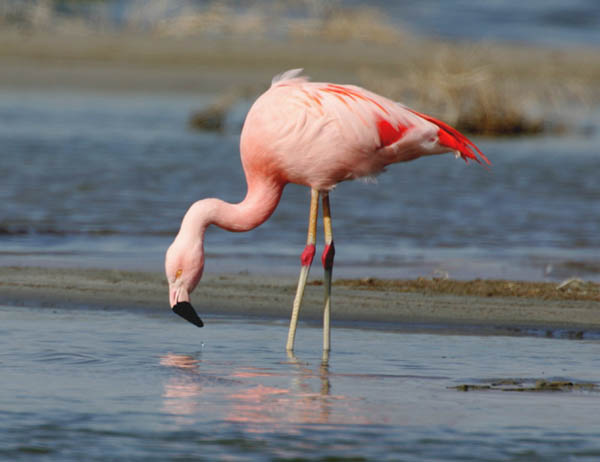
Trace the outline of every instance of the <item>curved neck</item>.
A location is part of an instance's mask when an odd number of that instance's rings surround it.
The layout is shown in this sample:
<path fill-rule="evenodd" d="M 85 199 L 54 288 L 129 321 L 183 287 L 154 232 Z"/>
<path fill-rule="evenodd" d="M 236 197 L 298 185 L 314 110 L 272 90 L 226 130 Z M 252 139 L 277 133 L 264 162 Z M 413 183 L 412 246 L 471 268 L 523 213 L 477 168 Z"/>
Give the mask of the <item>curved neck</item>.
<path fill-rule="evenodd" d="M 233 204 L 214 198 L 204 199 L 193 204 L 183 220 L 182 229 L 193 229 L 203 235 L 207 225 L 214 224 L 229 231 L 238 232 L 248 231 L 255 228 L 267 220 L 274 211 L 282 195 L 283 185 L 275 182 L 259 180 L 250 182 L 249 181 L 247 195 L 241 203 Z"/>

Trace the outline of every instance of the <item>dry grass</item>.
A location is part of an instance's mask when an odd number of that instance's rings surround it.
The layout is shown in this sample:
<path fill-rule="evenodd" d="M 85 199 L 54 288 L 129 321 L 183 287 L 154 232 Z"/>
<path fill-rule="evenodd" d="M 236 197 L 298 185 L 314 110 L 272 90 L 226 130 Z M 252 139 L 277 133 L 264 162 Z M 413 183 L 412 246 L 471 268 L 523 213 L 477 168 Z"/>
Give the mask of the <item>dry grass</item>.
<path fill-rule="evenodd" d="M 532 298 L 548 300 L 581 300 L 600 301 L 600 285 L 596 283 L 583 281 L 576 279 L 567 280 L 560 284 L 548 282 L 535 282 L 496 280 L 481 280 L 461 281 L 449 279 L 435 279 L 418 278 L 414 280 L 391 280 L 369 278 L 358 280 L 354 279 L 350 280 L 341 279 L 336 281 L 335 285 L 354 287 L 362 289 L 392 291 L 429 294 L 450 294 L 460 296 L 498 297 L 509 297 Z M 319 281 L 312 284 L 319 284 Z"/>
<path fill-rule="evenodd" d="M 432 43 L 408 38 L 400 47 L 397 54 L 403 58 L 378 65 L 372 61 L 362 64 L 358 60 L 357 77 L 358 83 L 372 90 L 439 118 L 467 133 L 489 136 L 510 136 L 549 133 L 560 134 L 576 128 L 570 118 L 573 111 L 583 113 L 597 105 L 600 98 L 596 82 L 600 81 L 600 65 L 591 52 L 582 51 L 573 53 L 545 50 L 525 50 L 491 44 L 465 45 Z M 231 94 L 240 93 L 239 89 L 233 89 L 217 101 L 215 107 L 220 110 L 226 109 L 220 100 L 226 100 L 228 105 L 233 105 Z M 252 99 L 245 91 L 245 97 Z"/>
<path fill-rule="evenodd" d="M 371 7 L 362 6 L 354 8 L 333 8 L 320 17 L 314 17 L 302 20 L 290 21 L 288 25 L 288 36 L 292 39 L 306 39 L 306 38 L 337 42 L 345 42 L 358 41 L 378 45 L 395 45 L 405 37 L 405 33 L 388 22 L 381 11 Z"/>
<path fill-rule="evenodd" d="M 555 52 L 539 49 L 520 50 L 515 47 L 487 44 L 466 45 L 417 42 L 403 48 L 405 59 L 396 63 L 394 75 L 390 77 L 390 71 L 383 72 L 366 68 L 360 72 L 361 82 L 366 86 L 442 119 L 464 131 L 486 135 L 505 135 L 534 134 L 547 131 L 560 132 L 568 129 L 568 122 L 560 118 L 565 106 L 578 106 L 583 109 L 597 103 L 598 97 L 595 81 L 600 77 L 600 64 L 584 51 L 576 58 L 565 52 Z"/>
<path fill-rule="evenodd" d="M 470 391 L 491 391 L 514 392 L 532 392 L 536 393 L 543 392 L 569 392 L 582 391 L 588 393 L 593 392 L 597 392 L 599 388 L 598 384 L 590 382 L 577 382 L 558 380 L 536 379 L 537 380 L 527 379 L 516 378 L 512 379 L 499 379 L 480 384 L 463 384 L 447 388 L 465 392 Z"/>
<path fill-rule="evenodd" d="M 582 113 L 600 102 L 600 61 L 597 50 L 555 50 L 484 43 L 466 44 L 441 42 L 417 38 L 389 23 L 381 12 L 372 8 L 342 8 L 334 1 L 325 3 L 308 0 L 262 3 L 244 9 L 236 8 L 231 1 L 219 0 L 178 9 L 176 14 L 169 14 L 169 2 L 158 0 L 134 3 L 125 21 L 118 26 L 110 21 L 103 2 L 94 2 L 94 14 L 66 16 L 53 9 L 51 0 L 33 1 L 0 3 L 0 56 L 60 61 L 65 59 L 94 62 L 108 61 L 147 66 L 204 66 L 242 75 L 248 80 L 250 70 L 273 74 L 287 68 L 305 67 L 310 75 L 357 83 L 442 119 L 467 132 L 488 135 L 510 135 L 560 132 L 571 129 L 568 110 Z M 26 41 L 19 35 L 10 35 L 11 28 L 25 33 Z M 52 39 L 34 36 L 41 31 Z M 85 37 L 85 40 L 73 40 L 70 36 Z"/>

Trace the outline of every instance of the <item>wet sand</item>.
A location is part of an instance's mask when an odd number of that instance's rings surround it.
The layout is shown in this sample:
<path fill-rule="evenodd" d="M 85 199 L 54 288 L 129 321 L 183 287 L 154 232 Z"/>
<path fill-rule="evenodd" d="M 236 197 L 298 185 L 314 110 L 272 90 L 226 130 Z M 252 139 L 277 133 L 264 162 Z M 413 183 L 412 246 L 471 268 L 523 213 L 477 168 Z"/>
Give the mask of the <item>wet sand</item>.
<path fill-rule="evenodd" d="M 0 87 L 19 89 L 36 89 L 157 92 L 217 93 L 242 86 L 260 89 L 266 88 L 273 76 L 287 69 L 303 67 L 320 78 L 357 81 L 356 73 L 364 66 L 379 68 L 385 63 L 386 48 L 379 50 L 358 43 L 351 47 L 320 43 L 316 52 L 314 42 L 284 43 L 250 40 L 207 40 L 195 37 L 171 38 L 136 33 L 75 35 L 69 34 L 51 34 L 40 31 L 24 34 L 14 31 L 0 31 Z"/>
<path fill-rule="evenodd" d="M 8 28 L 0 31 L 0 91 L 131 92 L 212 96 L 217 120 L 224 118 L 230 106 L 223 106 L 224 99 L 232 104 L 241 99 L 252 100 L 266 89 L 273 76 L 289 69 L 304 68 L 305 74 L 317 81 L 331 81 L 360 85 L 433 115 L 467 133 L 485 136 L 517 136 L 547 133 L 560 134 L 593 130 L 586 121 L 600 100 L 597 82 L 600 77 L 600 65 L 595 48 L 560 49 L 482 42 L 475 43 L 443 41 L 403 34 L 392 42 L 375 43 L 357 40 L 341 41 L 311 36 L 272 40 L 260 35 L 190 36 L 177 37 L 133 30 L 106 32 L 32 29 L 27 31 Z M 214 129 L 213 122 L 193 126 Z M 214 120 L 213 107 L 209 105 L 208 120 Z M 206 101 L 197 110 L 205 109 Z"/>
<path fill-rule="evenodd" d="M 333 291 L 333 324 L 403 330 L 474 333 L 483 334 L 526 334 L 583 338 L 600 334 L 600 288 L 598 284 L 574 282 L 560 289 L 553 283 L 533 283 L 510 281 L 462 281 L 417 279 L 404 281 L 335 281 Z M 36 306 L 41 307 L 145 310 L 167 310 L 167 287 L 163 274 L 109 270 L 94 270 L 21 267 L 0 267 L 0 304 L 15 306 Z M 244 274 L 205 275 L 193 297 L 194 305 L 209 326 L 211 316 L 218 315 L 260 317 L 288 319 L 297 281 L 288 277 L 274 277 Z M 312 275 L 301 313 L 301 320 L 318 322 L 321 316 L 323 294 L 318 277 Z M 485 287 L 479 291 L 472 287 Z"/>
<path fill-rule="evenodd" d="M 447 57 L 451 62 L 465 66 L 465 70 L 493 64 L 516 78 L 528 92 L 540 86 L 540 80 L 557 81 L 569 87 L 590 89 L 574 95 L 596 101 L 599 96 L 596 84 L 600 71 L 596 48 L 558 49 L 483 42 L 479 43 L 446 42 L 407 36 L 393 43 L 380 43 L 331 41 L 313 38 L 283 40 L 272 40 L 236 36 L 221 38 L 191 37 L 170 37 L 147 33 L 126 32 L 105 33 L 32 30 L 25 32 L 16 29 L 6 28 L 0 31 L 0 87 L 11 88 L 77 89 L 111 91 L 217 92 L 239 87 L 266 88 L 272 77 L 284 70 L 301 67 L 313 78 L 375 86 L 388 86 L 386 94 L 393 91 L 396 84 L 393 80 L 416 68 L 427 69 L 440 57 Z"/>

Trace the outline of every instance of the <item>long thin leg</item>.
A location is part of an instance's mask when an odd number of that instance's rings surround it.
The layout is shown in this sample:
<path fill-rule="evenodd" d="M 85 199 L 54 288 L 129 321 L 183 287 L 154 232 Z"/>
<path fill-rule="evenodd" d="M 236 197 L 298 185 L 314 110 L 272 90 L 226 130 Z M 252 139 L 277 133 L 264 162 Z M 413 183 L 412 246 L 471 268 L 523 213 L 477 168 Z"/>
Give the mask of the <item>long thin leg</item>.
<path fill-rule="evenodd" d="M 296 295 L 294 300 L 287 341 L 286 350 L 289 352 L 293 351 L 299 311 L 301 305 L 305 287 L 310 268 L 316 249 L 315 247 L 318 209 L 319 191 L 315 189 L 311 189 L 311 197 L 309 222 L 306 246 L 301 256 L 301 268 Z"/>
<path fill-rule="evenodd" d="M 331 300 L 331 289 L 332 273 L 335 251 L 332 230 L 329 197 L 327 191 L 322 193 L 323 209 L 323 219 L 324 229 L 325 247 L 322 256 L 322 262 L 324 269 L 324 286 L 325 290 L 324 299 L 323 326 L 323 360 L 325 361 L 330 349 L 330 322 Z"/>

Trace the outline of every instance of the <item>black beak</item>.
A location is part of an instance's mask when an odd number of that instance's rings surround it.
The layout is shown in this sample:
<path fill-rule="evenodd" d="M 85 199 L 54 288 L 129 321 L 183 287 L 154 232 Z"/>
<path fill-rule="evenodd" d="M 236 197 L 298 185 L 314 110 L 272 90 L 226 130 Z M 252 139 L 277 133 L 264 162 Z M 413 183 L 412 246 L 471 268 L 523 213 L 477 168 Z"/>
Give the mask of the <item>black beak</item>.
<path fill-rule="evenodd" d="M 190 303 L 183 301 L 184 302 L 179 302 L 172 308 L 175 313 L 182 317 L 186 320 L 198 327 L 203 327 L 204 324 Z"/>

